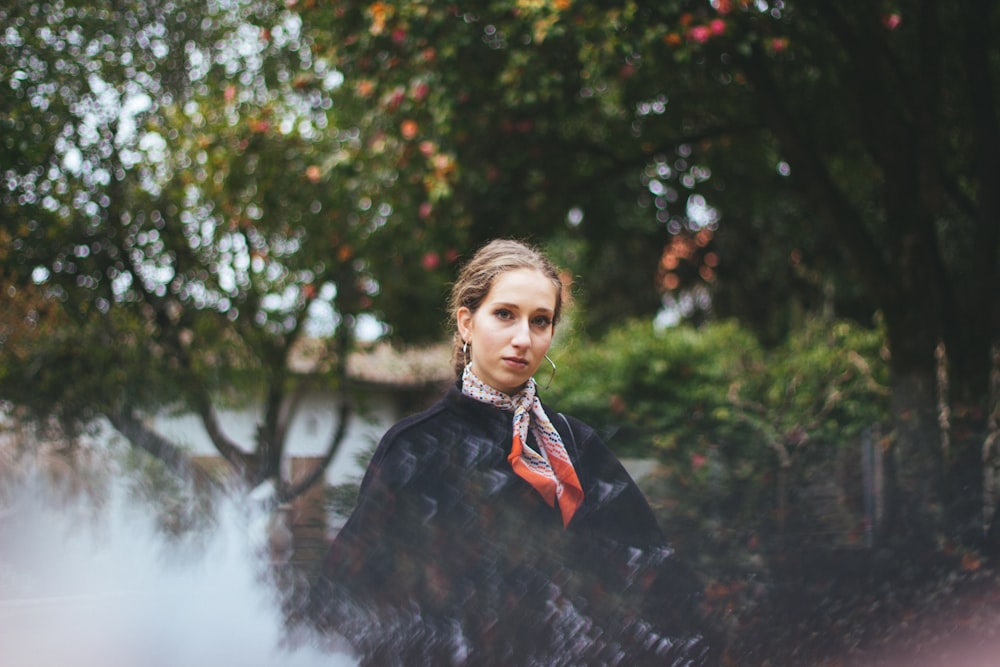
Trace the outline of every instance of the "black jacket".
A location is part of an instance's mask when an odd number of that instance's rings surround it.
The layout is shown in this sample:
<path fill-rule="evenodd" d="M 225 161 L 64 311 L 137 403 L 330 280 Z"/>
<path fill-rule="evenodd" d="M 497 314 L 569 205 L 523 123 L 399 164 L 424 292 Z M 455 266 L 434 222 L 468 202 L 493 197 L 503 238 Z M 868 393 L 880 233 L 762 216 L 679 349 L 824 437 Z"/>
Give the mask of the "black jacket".
<path fill-rule="evenodd" d="M 565 530 L 558 512 L 512 470 L 507 460 L 512 438 L 512 414 L 463 396 L 456 385 L 436 405 L 393 426 L 383 437 L 364 476 L 357 506 L 333 543 L 312 592 L 311 613 L 323 627 L 347 637 L 365 664 L 435 665 L 707 665 L 709 649 L 698 616 L 699 585 L 670 550 L 642 493 L 595 431 L 580 421 L 546 409 L 564 442 L 584 489 L 584 501 Z"/>

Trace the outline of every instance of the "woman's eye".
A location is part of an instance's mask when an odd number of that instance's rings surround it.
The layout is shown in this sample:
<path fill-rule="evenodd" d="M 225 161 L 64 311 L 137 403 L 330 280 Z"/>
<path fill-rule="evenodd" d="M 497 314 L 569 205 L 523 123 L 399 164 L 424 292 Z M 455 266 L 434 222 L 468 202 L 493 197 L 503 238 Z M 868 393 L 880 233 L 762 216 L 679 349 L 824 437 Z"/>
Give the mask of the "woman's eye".
<path fill-rule="evenodd" d="M 539 327 L 546 328 L 551 324 L 551 319 L 543 316 L 538 317 L 534 318 L 534 324 Z"/>
<path fill-rule="evenodd" d="M 513 316 L 510 310 L 501 308 L 494 312 L 496 316 L 501 319 L 509 319 Z"/>

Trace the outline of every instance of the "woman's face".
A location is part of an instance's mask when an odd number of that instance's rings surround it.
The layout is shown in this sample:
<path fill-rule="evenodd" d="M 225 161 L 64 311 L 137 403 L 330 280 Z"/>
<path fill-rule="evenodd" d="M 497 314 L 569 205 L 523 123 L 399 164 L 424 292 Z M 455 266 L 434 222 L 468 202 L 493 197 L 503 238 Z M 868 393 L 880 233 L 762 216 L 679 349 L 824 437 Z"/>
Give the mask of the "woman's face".
<path fill-rule="evenodd" d="M 520 390 L 534 374 L 543 360 L 552 341 L 557 293 L 557 286 L 539 270 L 528 268 L 509 270 L 496 278 L 491 289 L 476 312 L 463 307 L 456 314 L 459 332 L 470 348 L 472 370 L 483 382 L 504 393 L 513 394 Z"/>

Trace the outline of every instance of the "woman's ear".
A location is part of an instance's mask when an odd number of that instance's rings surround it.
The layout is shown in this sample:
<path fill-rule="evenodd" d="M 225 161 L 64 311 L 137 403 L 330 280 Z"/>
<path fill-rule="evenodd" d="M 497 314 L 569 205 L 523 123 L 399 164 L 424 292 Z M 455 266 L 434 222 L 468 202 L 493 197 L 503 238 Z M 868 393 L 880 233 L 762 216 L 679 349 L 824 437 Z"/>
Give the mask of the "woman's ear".
<path fill-rule="evenodd" d="M 471 325 L 473 317 L 472 311 L 466 307 L 460 307 L 456 312 L 456 326 L 461 337 L 465 342 L 469 342 L 471 331 Z"/>

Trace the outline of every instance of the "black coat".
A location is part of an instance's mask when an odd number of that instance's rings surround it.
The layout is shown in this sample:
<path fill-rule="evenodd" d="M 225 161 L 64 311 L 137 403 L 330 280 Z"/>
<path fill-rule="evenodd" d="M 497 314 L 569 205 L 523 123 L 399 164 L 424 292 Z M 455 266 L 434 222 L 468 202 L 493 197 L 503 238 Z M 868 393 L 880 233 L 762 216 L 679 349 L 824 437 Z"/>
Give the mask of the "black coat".
<path fill-rule="evenodd" d="M 559 513 L 511 469 L 507 459 L 512 439 L 512 414 L 463 396 L 456 385 L 436 405 L 393 426 L 383 437 L 364 476 L 357 506 L 333 543 L 311 594 L 311 614 L 323 627 L 347 637 L 365 664 L 436 665 L 707 665 L 709 649 L 698 616 L 699 585 L 670 549 L 643 494 L 595 431 L 578 420 L 546 410 L 565 443 L 584 490 L 584 502 L 565 529 Z"/>

